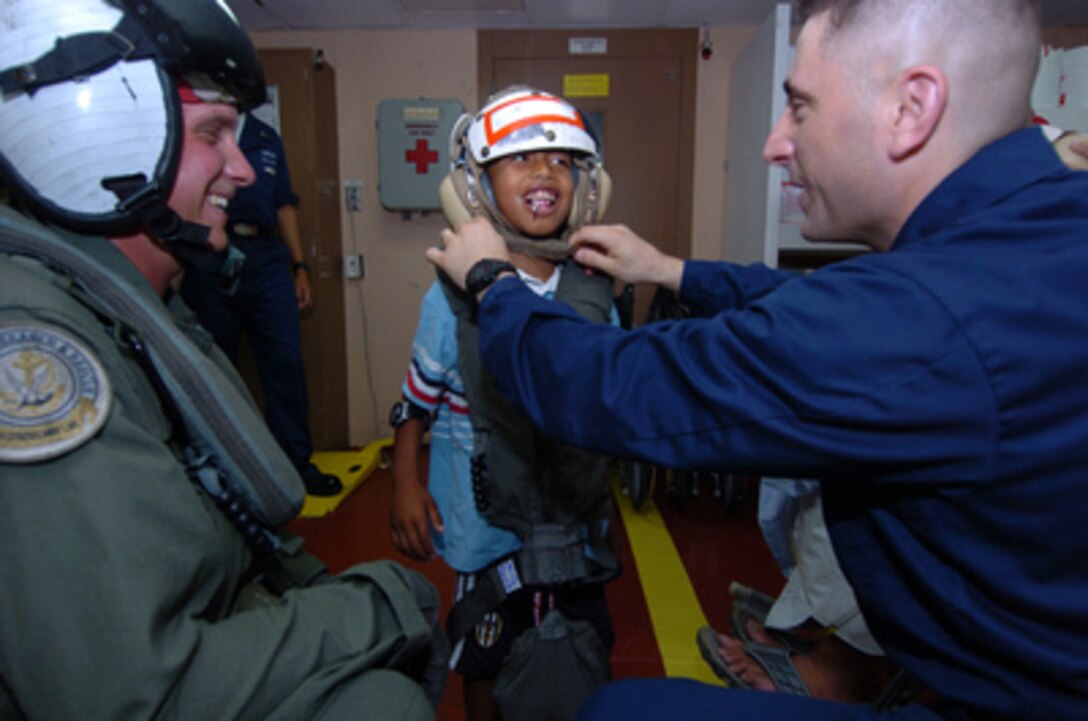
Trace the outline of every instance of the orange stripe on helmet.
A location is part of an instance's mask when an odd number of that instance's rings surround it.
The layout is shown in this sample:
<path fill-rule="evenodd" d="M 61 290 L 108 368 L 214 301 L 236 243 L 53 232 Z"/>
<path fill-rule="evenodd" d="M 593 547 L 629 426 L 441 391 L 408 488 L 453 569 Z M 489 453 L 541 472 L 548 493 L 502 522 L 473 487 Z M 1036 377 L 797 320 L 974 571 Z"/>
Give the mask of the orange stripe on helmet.
<path fill-rule="evenodd" d="M 572 109 L 572 115 L 548 114 L 539 114 L 526 117 L 506 125 L 500 130 L 496 131 L 493 125 L 493 116 L 499 111 L 516 104 L 531 101 L 541 101 L 549 103 L 562 103 L 563 101 L 556 97 L 548 95 L 535 94 L 512 99 L 488 110 L 484 118 L 484 126 L 485 138 L 488 145 L 493 146 L 509 135 L 523 128 L 547 122 L 558 123 L 563 123 L 586 130 L 585 125 L 580 115 Z"/>

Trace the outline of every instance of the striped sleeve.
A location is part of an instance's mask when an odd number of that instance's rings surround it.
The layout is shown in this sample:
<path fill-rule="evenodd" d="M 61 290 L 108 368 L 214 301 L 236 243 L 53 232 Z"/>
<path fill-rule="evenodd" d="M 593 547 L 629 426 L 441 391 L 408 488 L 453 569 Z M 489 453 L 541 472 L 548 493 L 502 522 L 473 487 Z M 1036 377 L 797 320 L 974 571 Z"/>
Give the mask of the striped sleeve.
<path fill-rule="evenodd" d="M 432 413 L 437 412 L 439 404 L 447 403 L 453 413 L 468 414 L 457 363 L 456 320 L 441 288 L 436 281 L 425 295 L 421 307 L 419 322 L 413 344 L 411 361 L 402 386 L 402 393 L 407 400 Z"/>

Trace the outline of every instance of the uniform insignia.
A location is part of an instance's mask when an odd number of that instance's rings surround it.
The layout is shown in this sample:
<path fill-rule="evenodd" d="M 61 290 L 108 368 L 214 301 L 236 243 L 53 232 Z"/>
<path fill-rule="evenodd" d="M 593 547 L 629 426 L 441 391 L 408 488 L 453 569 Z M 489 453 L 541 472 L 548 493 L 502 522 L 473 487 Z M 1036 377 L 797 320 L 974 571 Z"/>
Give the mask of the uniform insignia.
<path fill-rule="evenodd" d="M 260 164 L 264 173 L 273 176 L 276 176 L 278 165 L 278 155 L 273 151 L 265 149 L 260 150 Z"/>
<path fill-rule="evenodd" d="M 504 623 L 501 615 L 494 612 L 488 612 L 483 618 L 475 627 L 475 639 L 480 648 L 486 649 L 491 647 L 498 641 L 502 634 Z"/>
<path fill-rule="evenodd" d="M 106 421 L 112 404 L 112 389 L 100 362 L 85 344 L 68 333 L 47 325 L 28 322 L 0 324 L 0 463 L 31 463 L 58 457 L 78 447 L 93 437 Z"/>

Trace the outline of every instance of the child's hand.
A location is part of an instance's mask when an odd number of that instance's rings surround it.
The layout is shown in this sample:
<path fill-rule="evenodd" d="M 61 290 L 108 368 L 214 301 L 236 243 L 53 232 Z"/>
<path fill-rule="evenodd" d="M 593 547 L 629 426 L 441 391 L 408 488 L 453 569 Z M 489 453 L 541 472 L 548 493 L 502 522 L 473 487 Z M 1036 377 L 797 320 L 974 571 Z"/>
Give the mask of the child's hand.
<path fill-rule="evenodd" d="M 444 229 L 441 234 L 441 247 L 429 247 L 425 253 L 427 259 L 443 270 L 458 287 L 464 289 L 466 275 L 475 263 L 485 258 L 491 258 L 510 261 L 510 257 L 505 242 L 486 219 L 475 218 L 466 222 L 458 224 L 454 230 Z"/>
<path fill-rule="evenodd" d="M 426 561 L 432 559 L 435 555 L 431 534 L 431 528 L 438 532 L 444 532 L 443 520 L 431 494 L 418 482 L 413 479 L 406 482 L 394 482 L 393 499 L 390 518 L 391 539 L 394 547 L 400 552 L 417 561 Z"/>
<path fill-rule="evenodd" d="M 574 249 L 573 259 L 586 266 L 603 272 L 625 283 L 652 283 L 664 286 L 675 291 L 679 289 L 684 264 L 680 259 L 665 255 L 648 242 L 623 225 L 585 226 L 572 234 L 570 241 Z"/>

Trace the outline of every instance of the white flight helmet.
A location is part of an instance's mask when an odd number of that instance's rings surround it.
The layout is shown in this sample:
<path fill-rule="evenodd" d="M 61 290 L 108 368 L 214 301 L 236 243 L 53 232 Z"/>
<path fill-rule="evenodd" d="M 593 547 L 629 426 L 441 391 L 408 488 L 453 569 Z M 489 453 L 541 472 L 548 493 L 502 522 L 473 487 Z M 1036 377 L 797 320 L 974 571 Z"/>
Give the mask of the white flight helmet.
<path fill-rule="evenodd" d="M 180 79 L 204 99 L 233 103 L 243 110 L 261 103 L 265 95 L 264 76 L 252 44 L 222 0 L 4 0 L 0 16 L 0 174 L 13 193 L 43 219 L 80 232 L 115 236 L 142 231 L 167 242 L 175 254 L 206 249 L 207 228 L 183 221 L 165 205 L 175 179 L 183 135 L 177 83 Z"/>
<path fill-rule="evenodd" d="M 482 110 L 473 117 L 467 128 L 466 145 L 476 163 L 482 165 L 508 155 L 538 151 L 566 151 L 597 159 L 597 147 L 580 112 L 566 101 L 553 95 L 522 86 L 514 86 L 494 96 Z"/>
<path fill-rule="evenodd" d="M 448 221 L 453 225 L 478 215 L 488 217 L 513 250 L 551 259 L 565 258 L 569 252 L 564 239 L 528 239 L 516 232 L 497 209 L 484 168 L 488 163 L 512 154 L 545 151 L 565 151 L 571 153 L 575 172 L 575 194 L 564 236 L 583 224 L 599 221 L 606 209 L 611 189 L 610 179 L 600 162 L 597 145 L 581 113 L 572 105 L 560 97 L 522 85 L 515 85 L 496 93 L 476 115 L 462 115 L 451 132 L 451 171 L 439 188 L 440 200 Z"/>

